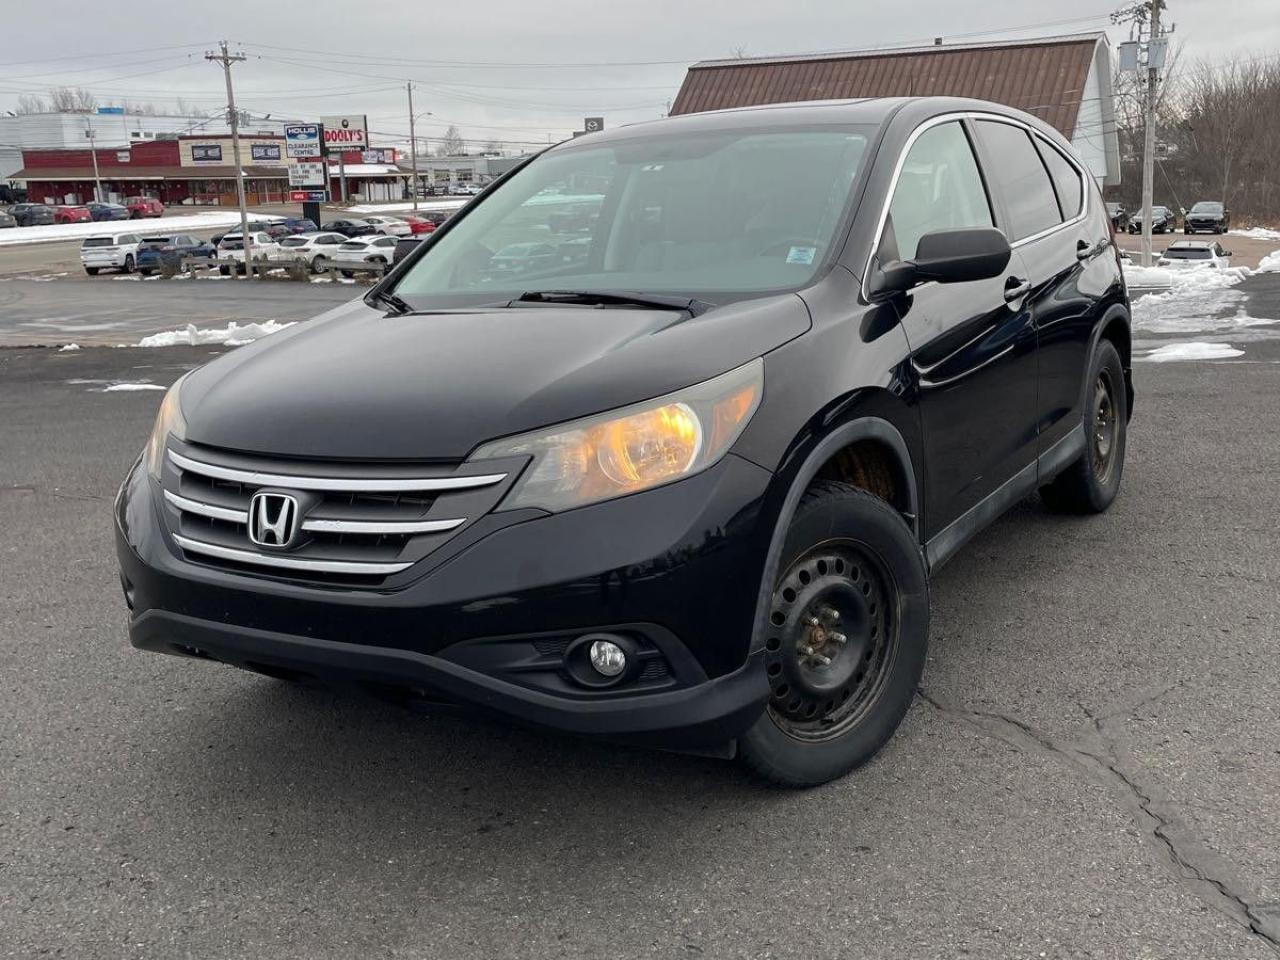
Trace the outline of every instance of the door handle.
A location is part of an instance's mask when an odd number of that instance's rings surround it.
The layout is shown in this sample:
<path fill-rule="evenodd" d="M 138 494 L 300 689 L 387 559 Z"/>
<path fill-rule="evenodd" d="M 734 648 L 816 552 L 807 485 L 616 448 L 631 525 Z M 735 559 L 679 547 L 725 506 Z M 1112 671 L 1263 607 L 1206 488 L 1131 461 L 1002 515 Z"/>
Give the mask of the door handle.
<path fill-rule="evenodd" d="M 1031 291 L 1031 286 L 1030 281 L 1025 279 L 1011 276 L 1006 281 L 1004 291 L 1004 299 L 1006 303 L 1011 303 L 1024 297 Z"/>
<path fill-rule="evenodd" d="M 1089 245 L 1084 239 L 1077 242 L 1076 255 L 1078 260 L 1083 261 L 1091 258 L 1100 248 L 1101 244 Z"/>

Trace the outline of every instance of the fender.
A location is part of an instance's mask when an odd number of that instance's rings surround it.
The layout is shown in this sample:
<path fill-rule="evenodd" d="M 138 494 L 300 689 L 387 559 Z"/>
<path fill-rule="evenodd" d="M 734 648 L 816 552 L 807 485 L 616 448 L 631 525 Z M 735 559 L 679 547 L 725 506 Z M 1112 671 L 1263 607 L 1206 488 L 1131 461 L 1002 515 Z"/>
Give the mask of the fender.
<path fill-rule="evenodd" d="M 1102 318 L 1095 326 L 1090 339 L 1088 355 L 1090 365 L 1103 331 L 1116 319 L 1121 318 L 1132 342 L 1131 314 L 1127 303 L 1113 303 L 1103 314 Z M 1132 357 L 1124 369 L 1124 373 L 1127 398 L 1127 416 L 1131 421 L 1135 396 L 1132 384 Z M 1081 386 L 1081 410 L 1087 409 L 1088 391 L 1089 386 L 1088 379 L 1089 364 L 1086 364 Z"/>
<path fill-rule="evenodd" d="M 765 639 L 764 620 L 780 563 L 782 550 L 792 518 L 805 491 L 822 466 L 840 449 L 859 440 L 870 439 L 880 441 L 891 447 L 904 467 L 910 511 L 909 522 L 918 542 L 919 534 L 919 505 L 915 470 L 906 441 L 898 429 L 887 419 L 869 416 L 859 418 L 837 426 L 825 435 L 805 457 L 791 482 L 776 520 L 766 556 L 753 624 L 749 651 L 753 654 L 763 649 Z"/>

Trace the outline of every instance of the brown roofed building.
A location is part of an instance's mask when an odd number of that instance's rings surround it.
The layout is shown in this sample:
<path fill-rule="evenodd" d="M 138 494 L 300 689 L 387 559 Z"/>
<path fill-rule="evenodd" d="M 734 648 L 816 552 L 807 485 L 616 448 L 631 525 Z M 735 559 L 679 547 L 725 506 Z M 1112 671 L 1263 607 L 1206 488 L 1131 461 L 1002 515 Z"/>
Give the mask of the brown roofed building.
<path fill-rule="evenodd" d="M 1102 185 L 1119 184 L 1119 155 L 1114 110 L 1111 52 L 1105 33 L 974 44 L 936 44 L 923 47 L 705 61 L 691 65 L 670 113 L 679 114 L 785 102 L 891 96 L 957 96 L 995 101 L 1038 116 L 1067 136 Z"/>

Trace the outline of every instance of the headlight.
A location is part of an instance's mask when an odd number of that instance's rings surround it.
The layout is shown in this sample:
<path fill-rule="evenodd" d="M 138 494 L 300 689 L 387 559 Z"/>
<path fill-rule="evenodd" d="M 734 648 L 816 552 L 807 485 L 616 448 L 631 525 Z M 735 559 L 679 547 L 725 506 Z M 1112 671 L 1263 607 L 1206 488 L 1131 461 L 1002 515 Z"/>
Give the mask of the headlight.
<path fill-rule="evenodd" d="M 185 439 L 186 425 L 180 407 L 180 393 L 181 387 L 188 374 L 184 374 L 168 391 L 159 409 L 146 449 L 146 466 L 149 474 L 156 480 L 160 479 L 167 437 L 173 435 L 180 439 Z"/>
<path fill-rule="evenodd" d="M 694 474 L 714 464 L 736 440 L 759 405 L 763 391 L 763 361 L 758 358 L 726 374 L 657 399 L 488 444 L 475 451 L 472 461 L 530 454 L 534 460 L 503 502 L 506 508 L 537 507 L 555 512 L 648 489 Z"/>

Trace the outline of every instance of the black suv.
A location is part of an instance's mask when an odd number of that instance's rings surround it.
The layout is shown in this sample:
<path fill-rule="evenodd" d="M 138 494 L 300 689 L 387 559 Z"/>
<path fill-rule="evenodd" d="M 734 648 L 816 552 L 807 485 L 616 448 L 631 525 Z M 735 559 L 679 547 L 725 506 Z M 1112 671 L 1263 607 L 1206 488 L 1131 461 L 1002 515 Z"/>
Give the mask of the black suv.
<path fill-rule="evenodd" d="M 778 106 L 675 117 L 578 138 L 542 152 L 445 223 L 363 299 L 234 351 L 181 378 L 165 397 L 148 446 L 123 483 L 114 514 L 133 645 L 284 677 L 358 686 L 419 701 L 450 701 L 563 731 L 739 757 L 762 776 L 790 785 L 821 783 L 866 761 L 889 739 L 911 703 L 926 660 L 930 574 L 1005 509 L 1038 489 L 1050 507 L 1075 514 L 1105 511 L 1119 490 L 1131 402 L 1129 307 L 1106 210 L 1093 181 L 1060 135 L 1033 117 L 987 102 L 930 98 Z M 504 269 L 498 251 L 536 242 L 556 252 L 525 270 Z M 594 205 L 590 226 L 559 235 L 550 228 L 562 203 Z"/>
<path fill-rule="evenodd" d="M 1215 234 L 1225 234 L 1230 226 L 1230 213 L 1221 202 L 1207 201 L 1202 201 L 1194 204 L 1184 219 L 1184 232 L 1188 235 L 1201 232 L 1209 232 Z"/>
<path fill-rule="evenodd" d="M 52 207 L 43 204 L 33 203 L 18 203 L 9 208 L 9 212 L 19 227 L 55 224 L 55 212 Z"/>

